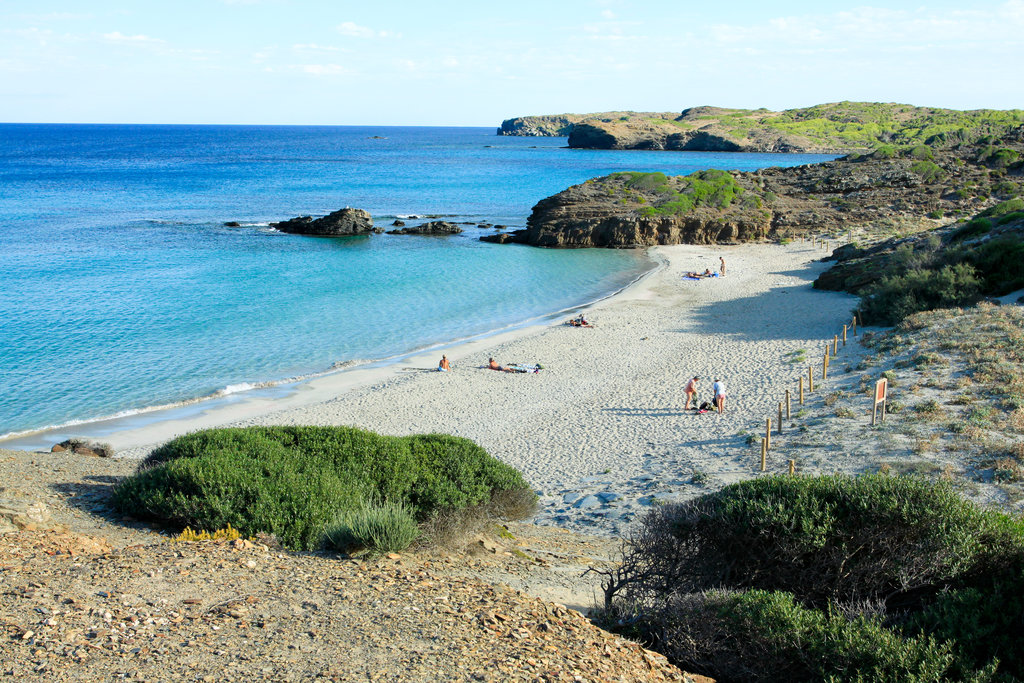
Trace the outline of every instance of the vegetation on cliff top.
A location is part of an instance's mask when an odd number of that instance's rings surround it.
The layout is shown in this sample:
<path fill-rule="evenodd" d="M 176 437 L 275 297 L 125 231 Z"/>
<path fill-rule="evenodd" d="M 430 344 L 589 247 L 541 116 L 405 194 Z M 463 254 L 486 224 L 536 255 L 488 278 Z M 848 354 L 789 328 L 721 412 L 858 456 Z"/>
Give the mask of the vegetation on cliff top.
<path fill-rule="evenodd" d="M 923 144 L 942 147 L 973 141 L 985 135 L 999 136 L 1024 122 L 1024 110 L 980 110 L 964 111 L 889 103 L 851 102 L 845 101 L 777 112 L 764 109 L 751 110 L 710 107 L 694 107 L 679 113 L 610 112 L 571 116 L 572 125 L 586 124 L 625 136 L 629 130 L 637 140 L 627 146 L 651 149 L 650 140 L 664 138 L 675 133 L 708 135 L 744 147 L 749 144 L 755 147 L 781 143 L 792 151 L 801 150 L 868 151 L 887 144 L 901 146 Z M 556 133 L 566 134 L 566 117 L 527 117 L 511 120 L 535 133 L 546 130 L 555 135 L 555 130 L 546 125 L 546 119 L 557 118 L 564 123 Z M 507 135 L 515 129 L 502 126 Z M 708 149 L 726 149 L 717 145 Z M 701 149 L 698 144 L 690 149 Z"/>
<path fill-rule="evenodd" d="M 625 193 L 628 198 L 645 205 L 638 209 L 641 216 L 682 215 L 700 207 L 725 209 L 743 196 L 744 190 L 729 172 L 717 170 L 704 170 L 685 176 L 668 177 L 663 173 L 623 172 L 615 173 L 612 177 L 625 181 Z M 760 199 L 755 202 L 760 206 Z"/>
<path fill-rule="evenodd" d="M 746 481 L 693 500 L 654 509 L 625 543 L 622 566 L 606 573 L 606 618 L 613 628 L 640 637 L 681 666 L 724 680 L 990 680 L 993 672 L 1009 681 L 1024 677 L 1024 659 L 1016 645 L 1024 632 L 1019 616 L 1024 602 L 1024 524 L 1008 515 L 980 509 L 959 497 L 948 485 L 888 475 L 807 477 L 777 476 Z"/>
<path fill-rule="evenodd" d="M 255 427 L 200 431 L 173 440 L 153 452 L 138 472 L 117 486 L 113 501 L 121 511 L 174 528 L 219 529 L 230 525 L 246 535 L 273 534 L 288 548 L 306 550 L 319 548 L 330 525 L 334 543 L 368 536 L 359 532 L 375 519 L 401 537 L 409 523 L 437 523 L 442 516 L 457 516 L 467 509 L 516 519 L 531 513 L 537 498 L 517 470 L 492 457 L 469 439 L 437 434 L 393 437 L 348 427 Z"/>

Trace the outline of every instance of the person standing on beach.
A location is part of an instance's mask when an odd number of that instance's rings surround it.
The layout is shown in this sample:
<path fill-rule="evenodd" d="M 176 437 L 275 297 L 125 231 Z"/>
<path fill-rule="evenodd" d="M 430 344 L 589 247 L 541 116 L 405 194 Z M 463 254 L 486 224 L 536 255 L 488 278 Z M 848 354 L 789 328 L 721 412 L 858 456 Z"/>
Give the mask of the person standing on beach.
<path fill-rule="evenodd" d="M 720 257 L 720 275 L 721 277 L 725 277 L 726 273 L 726 265 L 724 259 L 724 257 Z"/>
<path fill-rule="evenodd" d="M 716 379 L 713 384 L 714 402 L 719 413 L 723 413 L 724 409 L 724 404 L 726 396 L 726 389 L 725 384 L 721 379 Z"/>
<path fill-rule="evenodd" d="M 696 391 L 697 391 L 696 386 L 699 380 L 699 376 L 694 376 L 687 384 L 684 389 L 684 391 L 686 398 L 684 410 L 689 410 L 691 399 L 696 403 L 695 399 Z"/>

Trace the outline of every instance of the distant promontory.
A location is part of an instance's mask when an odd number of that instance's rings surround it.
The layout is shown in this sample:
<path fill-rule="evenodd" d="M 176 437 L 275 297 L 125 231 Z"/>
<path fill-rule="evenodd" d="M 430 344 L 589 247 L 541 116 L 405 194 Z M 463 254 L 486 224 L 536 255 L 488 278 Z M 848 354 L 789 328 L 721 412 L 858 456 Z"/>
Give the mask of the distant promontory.
<path fill-rule="evenodd" d="M 965 111 L 887 103 L 839 102 L 781 111 L 734 109 L 706 106 L 688 108 L 680 112 L 635 112 L 629 111 L 518 117 L 504 121 L 498 131 L 498 135 L 568 136 L 568 146 L 573 148 L 702 151 L 829 153 L 867 152 L 882 144 L 900 145 L 937 140 L 960 135 L 964 143 L 986 134 L 1000 136 L 1010 128 L 1024 124 L 1024 111 L 975 110 Z"/>
<path fill-rule="evenodd" d="M 710 170 L 674 177 L 659 173 L 622 172 L 588 180 L 540 201 L 534 207 L 525 230 L 482 237 L 484 241 L 524 243 L 544 247 L 641 247 L 650 245 L 730 243 L 791 238 L 806 234 L 834 234 L 858 227 L 877 234 L 919 229 L 970 216 L 997 202 L 1024 195 L 1024 129 L 1021 112 L 990 112 L 969 118 L 973 126 L 957 127 L 952 123 L 935 123 L 929 128 L 905 129 L 891 136 L 893 143 L 877 143 L 869 152 L 852 154 L 833 161 L 787 168 L 768 168 L 753 172 Z M 857 141 L 868 142 L 859 132 Z"/>

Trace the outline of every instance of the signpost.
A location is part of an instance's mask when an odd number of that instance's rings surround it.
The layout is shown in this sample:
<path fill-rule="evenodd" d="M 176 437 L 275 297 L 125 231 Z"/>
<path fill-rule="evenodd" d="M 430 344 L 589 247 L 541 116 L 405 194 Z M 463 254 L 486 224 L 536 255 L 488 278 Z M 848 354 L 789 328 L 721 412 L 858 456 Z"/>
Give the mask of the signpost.
<path fill-rule="evenodd" d="M 884 422 L 885 418 L 885 413 L 887 394 L 887 378 L 877 380 L 875 389 L 873 402 L 872 425 L 876 425 L 876 417 L 878 413 L 879 404 L 881 404 L 881 421 Z"/>

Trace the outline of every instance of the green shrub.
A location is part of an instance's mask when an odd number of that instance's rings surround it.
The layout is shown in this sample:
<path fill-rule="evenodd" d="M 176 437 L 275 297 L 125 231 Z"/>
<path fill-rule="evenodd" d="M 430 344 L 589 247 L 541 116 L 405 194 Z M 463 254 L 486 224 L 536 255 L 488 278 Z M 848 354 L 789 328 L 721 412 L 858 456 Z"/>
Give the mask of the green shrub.
<path fill-rule="evenodd" d="M 1024 211 L 1024 198 L 1016 198 L 1004 201 L 982 212 L 979 216 L 998 217 L 1013 212 Z"/>
<path fill-rule="evenodd" d="M 974 218 L 958 229 L 951 235 L 951 240 L 955 242 L 989 233 L 993 226 L 992 221 L 987 218 L 978 216 Z"/>
<path fill-rule="evenodd" d="M 649 642 L 680 667 L 724 681 L 783 681 L 806 682 L 835 681 L 944 681 L 953 661 L 951 647 L 926 636 L 900 636 L 872 618 L 859 617 L 849 620 L 840 615 L 802 607 L 789 593 L 754 590 L 741 593 L 720 592 L 675 596 L 654 614 L 637 615 L 630 623 L 630 634 Z"/>
<path fill-rule="evenodd" d="M 230 525 L 245 534 L 274 533 L 287 548 L 310 549 L 319 546 L 325 526 L 340 512 L 357 510 L 369 499 L 409 504 L 417 521 L 425 522 L 446 511 L 489 504 L 498 496 L 507 510 L 517 509 L 506 502 L 510 497 L 520 501 L 519 510 L 528 515 L 537 498 L 517 471 L 488 455 L 481 447 L 466 439 L 444 435 L 392 437 L 350 427 L 257 427 L 209 430 L 182 436 L 155 450 L 139 470 L 116 488 L 113 501 L 121 511 L 170 526 L 215 529 Z"/>
<path fill-rule="evenodd" d="M 926 159 L 915 163 L 911 166 L 911 170 L 919 175 L 923 181 L 931 183 L 940 180 L 946 176 L 946 172 L 940 167 L 932 161 Z"/>
<path fill-rule="evenodd" d="M 625 542 L 621 567 L 605 574 L 606 618 L 622 631 L 644 640 L 681 666 L 724 680 L 990 680 L 995 669 L 1009 681 L 1024 677 L 1024 656 L 1018 646 L 1024 634 L 1024 521 L 979 508 L 958 496 L 948 484 L 877 474 L 858 477 L 768 477 L 735 484 L 701 498 L 653 509 Z"/>
<path fill-rule="evenodd" d="M 366 548 L 373 554 L 381 554 L 405 550 L 419 536 L 420 532 L 411 506 L 402 502 L 364 502 L 358 509 L 341 511 L 324 532 L 325 542 L 328 547 L 344 552 L 348 552 L 354 549 Z"/>
<path fill-rule="evenodd" d="M 1024 287 L 1024 241 L 1019 236 L 1005 235 L 990 240 L 978 246 L 970 253 L 965 255 L 966 259 L 980 275 L 984 283 L 984 291 L 996 296 L 1005 294 Z"/>
<path fill-rule="evenodd" d="M 946 266 L 939 270 L 912 270 L 903 275 L 890 276 L 866 290 L 861 300 L 860 309 L 864 322 L 870 324 L 894 324 L 914 312 L 971 305 L 981 298 L 982 282 L 974 266 L 963 262 L 953 266 Z"/>
<path fill-rule="evenodd" d="M 793 592 L 802 603 L 821 606 L 829 602 L 899 596 L 902 590 L 943 581 L 971 567 L 994 532 L 991 517 L 957 495 L 948 485 L 882 475 L 867 475 L 856 478 L 838 475 L 815 477 L 765 477 L 732 485 L 708 496 L 654 510 L 646 516 L 637 534 L 626 543 L 623 566 L 632 567 L 643 583 L 627 585 L 627 596 L 648 600 L 673 592 L 753 588 Z"/>

